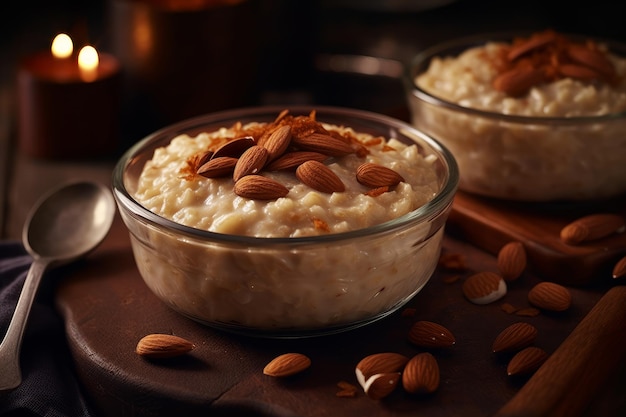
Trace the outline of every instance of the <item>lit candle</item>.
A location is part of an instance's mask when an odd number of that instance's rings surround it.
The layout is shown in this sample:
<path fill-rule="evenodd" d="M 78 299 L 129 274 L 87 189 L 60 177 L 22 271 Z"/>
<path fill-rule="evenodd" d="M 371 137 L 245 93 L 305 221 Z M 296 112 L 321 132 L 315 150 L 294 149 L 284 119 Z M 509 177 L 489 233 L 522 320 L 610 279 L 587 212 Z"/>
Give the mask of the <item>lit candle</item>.
<path fill-rule="evenodd" d="M 100 53 L 92 46 L 84 46 L 76 56 L 71 38 L 65 34 L 60 34 L 55 37 L 50 49 L 27 57 L 21 62 L 17 73 L 18 113 L 18 125 L 20 149 L 25 153 L 38 158 L 71 159 L 87 157 L 105 157 L 113 154 L 119 142 L 121 87 L 120 65 L 117 59 L 109 54 Z"/>
<path fill-rule="evenodd" d="M 97 71 L 99 64 L 99 59 L 98 54 L 95 48 L 91 46 L 84 46 L 80 51 L 78 57 L 78 64 L 81 77 L 84 81 L 90 82 L 94 81 L 97 77 Z"/>

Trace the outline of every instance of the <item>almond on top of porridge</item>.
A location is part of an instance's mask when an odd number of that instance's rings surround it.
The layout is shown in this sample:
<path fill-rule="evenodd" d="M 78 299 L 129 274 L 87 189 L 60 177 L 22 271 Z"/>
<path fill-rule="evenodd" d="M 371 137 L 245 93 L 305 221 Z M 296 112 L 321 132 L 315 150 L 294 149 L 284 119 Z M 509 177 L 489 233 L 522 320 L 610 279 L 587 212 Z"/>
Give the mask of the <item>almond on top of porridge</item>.
<path fill-rule="evenodd" d="M 434 56 L 426 72 L 416 75 L 415 84 L 436 96 L 465 107 L 505 114 L 542 117 L 576 117 L 626 112 L 626 58 L 615 55 L 604 44 L 589 40 L 574 40 L 550 29 L 527 37 L 515 37 L 510 42 L 491 41 L 479 46 L 469 47 L 457 56 Z"/>
<path fill-rule="evenodd" d="M 509 200 L 538 202 L 575 201 L 612 198 L 626 192 L 626 98 L 626 46 L 616 42 L 546 30 L 526 36 L 495 35 L 462 39 L 435 46 L 417 55 L 411 66 L 409 100 L 413 125 L 443 143 L 455 156 L 461 172 L 459 188 L 475 194 Z"/>
<path fill-rule="evenodd" d="M 368 227 L 400 217 L 423 205 L 434 197 L 439 189 L 437 172 L 433 166 L 434 158 L 422 156 L 417 145 L 355 131 L 348 126 L 329 125 L 317 120 L 314 111 L 307 115 L 292 115 L 283 110 L 273 122 L 253 122 L 243 125 L 239 122 L 212 132 L 201 133 L 194 137 L 184 134 L 174 137 L 168 146 L 157 149 L 140 176 L 134 197 L 146 208 L 159 215 L 184 225 L 212 232 L 259 237 L 295 237 L 344 232 Z"/>

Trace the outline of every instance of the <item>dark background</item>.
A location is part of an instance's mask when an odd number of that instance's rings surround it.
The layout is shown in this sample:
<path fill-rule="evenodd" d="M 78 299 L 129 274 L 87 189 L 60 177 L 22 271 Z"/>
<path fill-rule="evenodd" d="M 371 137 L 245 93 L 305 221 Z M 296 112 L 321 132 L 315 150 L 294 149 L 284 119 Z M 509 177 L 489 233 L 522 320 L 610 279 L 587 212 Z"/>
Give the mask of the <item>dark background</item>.
<path fill-rule="evenodd" d="M 420 50 L 439 41 L 471 34 L 516 30 L 538 30 L 549 28 L 565 32 L 597 36 L 626 41 L 626 3 L 602 0 L 587 3 L 536 1 L 478 1 L 474 0 L 414 1 L 329 0 L 309 1 L 275 0 L 247 0 L 255 9 L 255 26 L 233 24 L 226 30 L 241 32 L 250 38 L 249 50 L 232 52 L 248 54 L 259 59 L 235 65 L 239 68 L 253 66 L 254 79 L 247 98 L 237 105 L 309 103 L 355 107 L 405 117 L 402 108 L 405 104 L 403 88 L 397 73 L 398 65 L 407 65 L 413 55 Z M 21 57 L 38 50 L 47 49 L 54 34 L 62 31 L 71 33 L 73 38 L 84 38 L 102 51 L 114 52 L 115 27 L 111 26 L 111 5 L 122 0 L 75 0 L 51 1 L 35 0 L 14 3 L 10 13 L 6 10 L 0 14 L 0 47 L 1 77 L 3 88 L 11 90 L 14 80 L 16 66 Z M 196 106 L 170 114 L 150 114 L 149 102 L 142 103 L 135 97 L 124 97 L 133 104 L 124 108 L 125 134 L 132 141 L 154 129 L 186 117 L 220 109 L 213 106 Z M 394 70 L 364 74 L 361 68 L 331 68 L 330 61 L 333 57 L 367 56 L 381 58 L 395 64 Z M 175 87 L 183 100 L 194 87 Z M 226 34 L 223 28 L 213 35 L 217 41 Z M 239 69 L 233 68 L 233 78 L 237 76 Z M 440 3 L 436 8 L 424 4 Z M 171 65 L 189 65 L 186 61 Z"/>

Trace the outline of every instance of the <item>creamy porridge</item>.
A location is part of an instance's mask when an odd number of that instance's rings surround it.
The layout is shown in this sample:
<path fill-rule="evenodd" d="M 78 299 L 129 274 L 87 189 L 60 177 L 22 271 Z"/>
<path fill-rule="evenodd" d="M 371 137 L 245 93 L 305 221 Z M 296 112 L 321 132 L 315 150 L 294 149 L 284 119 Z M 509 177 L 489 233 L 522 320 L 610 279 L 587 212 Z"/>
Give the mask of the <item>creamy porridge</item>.
<path fill-rule="evenodd" d="M 141 169 L 125 169 L 123 178 L 131 197 L 153 213 L 189 227 L 195 232 L 182 233 L 174 227 L 150 224 L 132 200 L 116 192 L 122 218 L 128 228 L 138 269 L 149 288 L 174 310 L 203 323 L 236 331 L 256 330 L 271 335 L 335 332 L 386 316 L 407 302 L 427 283 L 437 264 L 447 218 L 458 180 L 453 157 L 422 138 L 406 124 L 390 125 L 390 121 L 360 122 L 377 133 L 367 134 L 355 127 L 340 124 L 341 117 L 329 112 L 335 123 L 315 120 L 315 111 L 309 115 L 280 114 L 273 122 L 230 123 L 222 128 L 198 134 L 159 135 L 159 145 L 140 163 Z M 400 217 L 406 219 L 392 227 L 346 236 L 344 232 L 353 232 Z M 288 124 L 291 144 L 284 146 L 281 128 Z M 130 151 L 127 162 L 145 158 L 141 150 L 137 156 Z M 253 147 L 264 146 L 272 156 Z M 297 168 L 310 163 L 308 170 Z"/>
<path fill-rule="evenodd" d="M 184 225 L 219 233 L 264 237 L 295 237 L 344 232 L 364 228 L 391 220 L 411 212 L 433 198 L 438 190 L 437 175 L 432 165 L 434 159 L 420 155 L 417 145 L 408 145 L 393 139 L 388 140 L 357 132 L 348 127 L 324 125 L 312 121 L 306 116 L 294 117 L 287 115 L 278 123 L 229 127 L 195 136 L 181 135 L 173 139 L 167 147 L 157 149 L 152 160 L 147 163 L 139 181 L 135 196 L 140 203 L 155 213 Z M 277 198 L 260 199 L 243 197 L 237 194 L 231 168 L 224 175 L 208 178 L 198 174 L 197 159 L 208 151 L 216 150 L 225 143 L 241 138 L 259 138 L 273 129 L 275 124 L 281 126 L 302 125 L 303 119 L 306 126 L 337 133 L 351 146 L 350 153 L 339 156 L 323 155 L 324 163 L 339 179 L 346 190 L 339 192 L 323 192 L 304 183 L 295 175 L 296 168 L 273 170 L 261 168 L 260 172 L 264 178 L 269 178 L 286 187 L 287 194 Z M 356 170 L 365 163 L 375 164 L 392 170 L 403 179 L 384 192 L 358 182 Z"/>
<path fill-rule="evenodd" d="M 446 144 L 458 160 L 461 172 L 461 188 L 470 192 L 507 199 L 536 201 L 575 200 L 610 197 L 626 192 L 626 60 L 604 44 L 587 41 L 575 41 L 555 32 L 547 31 L 509 42 L 489 41 L 479 46 L 468 44 L 459 55 L 439 49 L 419 63 L 423 70 L 414 74 L 414 83 L 422 92 L 413 91 L 409 99 L 412 109 L 412 121 L 418 127 Z M 463 108 L 450 108 L 423 100 L 425 94 L 459 105 Z M 465 111 L 463 107 L 480 111 Z M 501 116 L 521 116 L 516 119 Z"/>

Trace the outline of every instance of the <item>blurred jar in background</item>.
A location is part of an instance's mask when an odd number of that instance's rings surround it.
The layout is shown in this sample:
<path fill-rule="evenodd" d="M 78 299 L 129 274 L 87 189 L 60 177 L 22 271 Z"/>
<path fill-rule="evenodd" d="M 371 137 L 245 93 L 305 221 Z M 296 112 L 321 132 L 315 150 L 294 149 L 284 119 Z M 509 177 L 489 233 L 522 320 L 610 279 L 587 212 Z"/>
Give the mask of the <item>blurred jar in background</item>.
<path fill-rule="evenodd" d="M 159 128 L 184 119 L 210 112 L 254 104 L 258 93 L 256 85 L 262 32 L 259 31 L 258 6 L 259 0 L 110 0 L 108 10 L 109 16 L 111 49 L 121 62 L 124 75 L 124 98 L 123 121 L 124 135 L 133 141 Z"/>

